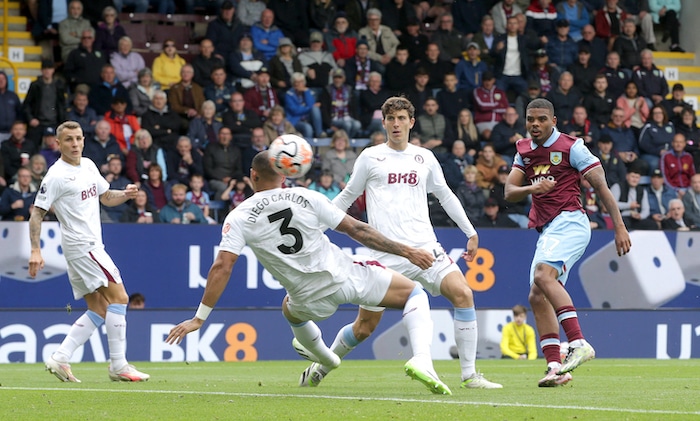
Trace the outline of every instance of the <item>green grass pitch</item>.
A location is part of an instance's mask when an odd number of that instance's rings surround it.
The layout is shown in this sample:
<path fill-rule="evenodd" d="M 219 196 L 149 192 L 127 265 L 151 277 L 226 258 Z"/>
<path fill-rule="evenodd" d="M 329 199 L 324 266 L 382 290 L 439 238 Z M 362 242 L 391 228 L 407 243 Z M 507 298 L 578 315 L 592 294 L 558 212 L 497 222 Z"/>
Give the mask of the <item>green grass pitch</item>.
<path fill-rule="evenodd" d="M 459 370 L 457 361 L 438 361 L 435 365 L 439 374 L 452 389 L 453 396 L 433 396 L 421 384 L 403 375 L 403 361 L 344 361 L 341 367 L 330 374 L 318 388 L 300 388 L 297 384 L 300 373 L 307 365 L 305 361 L 285 361 L 240 363 L 136 363 L 137 368 L 152 375 L 151 381 L 135 384 L 112 382 L 107 377 L 107 363 L 81 363 L 73 365 L 73 372 L 83 383 L 62 383 L 43 369 L 43 364 L 5 364 L 0 367 L 0 420 L 354 420 L 700 420 L 700 360 L 675 360 L 595 359 L 574 371 L 574 381 L 567 386 L 555 388 L 537 388 L 537 382 L 543 375 L 544 361 L 478 360 L 477 366 L 490 380 L 502 383 L 505 388 L 498 390 L 459 390 Z"/>

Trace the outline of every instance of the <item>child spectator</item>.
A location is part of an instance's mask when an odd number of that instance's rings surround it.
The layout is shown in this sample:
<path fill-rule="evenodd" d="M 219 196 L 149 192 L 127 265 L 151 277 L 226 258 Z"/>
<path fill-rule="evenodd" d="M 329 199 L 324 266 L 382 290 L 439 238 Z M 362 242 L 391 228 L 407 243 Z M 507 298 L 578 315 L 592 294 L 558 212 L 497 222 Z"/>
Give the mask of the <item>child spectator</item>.
<path fill-rule="evenodd" d="M 537 349 L 534 329 L 526 323 L 527 317 L 527 309 L 521 305 L 515 305 L 512 310 L 513 312 L 513 321 L 503 326 L 501 344 L 502 358 L 523 359 L 533 360 L 537 358 Z"/>
<path fill-rule="evenodd" d="M 244 176 L 244 179 L 230 181 L 227 189 L 222 193 L 221 200 L 230 201 L 230 209 L 234 209 L 253 194 L 253 187 L 248 185 L 249 178 Z"/>
<path fill-rule="evenodd" d="M 196 205 L 201 209 L 202 213 L 209 224 L 215 224 L 218 222 L 209 216 L 210 198 L 207 192 L 203 191 L 204 183 L 203 175 L 199 174 L 193 174 L 190 179 L 189 184 L 190 190 L 186 194 L 186 199 Z"/>

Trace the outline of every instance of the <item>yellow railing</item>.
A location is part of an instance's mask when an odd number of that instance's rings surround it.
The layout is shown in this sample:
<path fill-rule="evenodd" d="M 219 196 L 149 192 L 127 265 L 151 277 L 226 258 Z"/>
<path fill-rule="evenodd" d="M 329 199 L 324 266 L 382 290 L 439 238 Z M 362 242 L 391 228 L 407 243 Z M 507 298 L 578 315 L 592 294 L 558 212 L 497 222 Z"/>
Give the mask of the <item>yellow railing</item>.
<path fill-rule="evenodd" d="M 8 59 L 4 56 L 0 58 L 0 63 L 5 63 L 11 68 L 13 72 L 15 88 L 13 92 L 18 93 L 19 85 L 19 75 L 17 69 L 17 68 L 14 63 L 13 63 Z"/>
<path fill-rule="evenodd" d="M 9 0 L 3 0 L 3 57 L 8 57 L 9 47 L 8 31 L 9 23 Z"/>

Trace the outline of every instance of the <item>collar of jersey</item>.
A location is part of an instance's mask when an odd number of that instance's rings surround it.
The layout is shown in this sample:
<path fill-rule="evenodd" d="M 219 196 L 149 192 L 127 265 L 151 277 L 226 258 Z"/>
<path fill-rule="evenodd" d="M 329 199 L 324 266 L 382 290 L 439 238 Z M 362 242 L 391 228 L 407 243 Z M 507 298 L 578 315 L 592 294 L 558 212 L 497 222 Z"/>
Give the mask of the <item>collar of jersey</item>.
<path fill-rule="evenodd" d="M 560 134 L 560 133 L 555 126 L 551 135 L 547 140 L 542 146 L 547 148 L 551 146 L 558 138 Z M 533 150 L 537 148 L 539 146 L 533 141 L 531 141 L 531 146 Z"/>

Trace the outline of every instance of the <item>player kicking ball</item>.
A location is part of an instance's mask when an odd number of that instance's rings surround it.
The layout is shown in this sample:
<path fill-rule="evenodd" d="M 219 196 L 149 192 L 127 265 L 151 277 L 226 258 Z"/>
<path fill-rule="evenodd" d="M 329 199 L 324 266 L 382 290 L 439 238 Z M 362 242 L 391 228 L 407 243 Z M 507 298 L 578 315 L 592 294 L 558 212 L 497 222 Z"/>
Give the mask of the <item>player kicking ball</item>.
<path fill-rule="evenodd" d="M 348 255 L 330 241 L 324 232 L 327 227 L 345 233 L 367 247 L 402 256 L 423 270 L 431 267 L 435 259 L 432 253 L 390 240 L 368 225 L 345 214 L 320 193 L 300 187 L 281 189 L 284 177 L 273 170 L 267 150 L 256 155 L 252 163 L 251 177 L 256 193 L 230 212 L 224 221 L 218 254 L 209 272 L 204 293 L 195 317 L 172 328 L 165 342 L 172 344 L 180 343 L 188 333 L 200 329 L 228 284 L 233 267 L 244 247 L 248 245 L 261 263 L 283 286 L 287 293 L 282 303 L 282 311 L 298 341 L 308 350 L 309 357 L 325 366 L 338 367 L 342 360 L 325 345 L 320 330 L 314 321 L 329 318 L 340 304 L 348 303 L 385 306 L 403 310 L 403 321 L 408 331 L 414 357 L 406 363 L 405 368 L 433 393 L 450 395 L 451 391 L 438 377 L 434 370 L 431 355 L 432 323 L 427 295 L 405 276 L 385 268 L 375 261 Z"/>
<path fill-rule="evenodd" d="M 511 202 L 517 202 L 532 194 L 532 205 L 529 217 L 529 227 L 537 229 L 540 233 L 530 271 L 530 287 L 529 300 L 540 336 L 540 345 L 547 361 L 546 375 L 538 383 L 539 387 L 554 387 L 566 384 L 572 380 L 571 371 L 595 357 L 595 350 L 584 338 L 573 302 L 565 287 L 570 270 L 583 254 L 590 240 L 591 234 L 590 224 L 580 200 L 580 176 L 585 177 L 609 212 L 614 224 L 616 248 L 619 256 L 629 253 L 631 242 L 616 202 L 607 185 L 604 171 L 598 158 L 589 151 L 583 140 L 559 132 L 556 128 L 556 120 L 552 103 L 545 99 L 535 99 L 527 106 L 526 125 L 531 137 L 517 141 L 514 163 L 505 185 L 505 199 Z M 562 363 L 560 354 L 560 324 L 566 334 L 570 348 Z"/>

